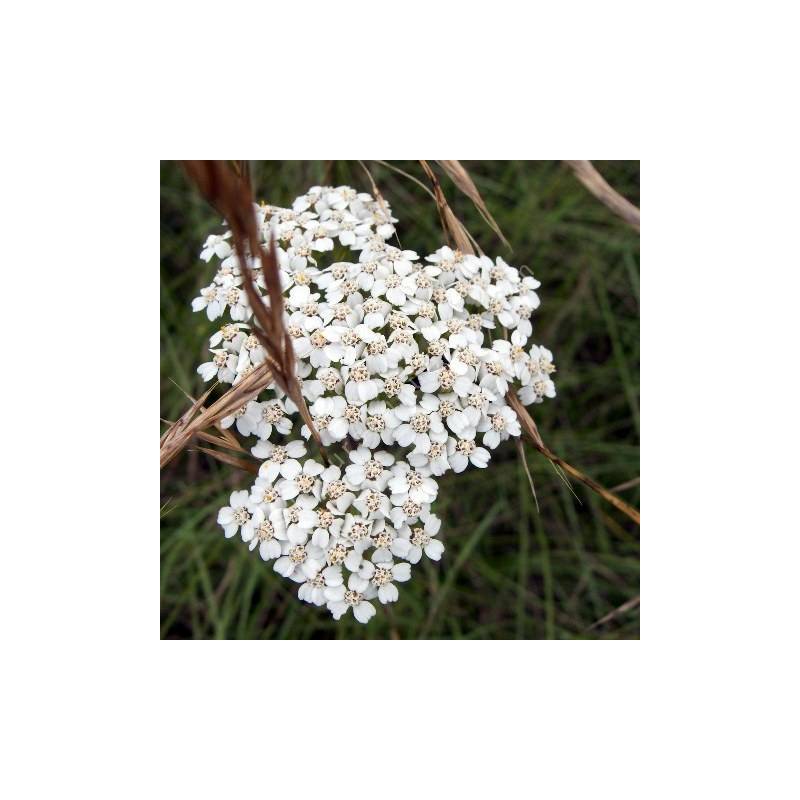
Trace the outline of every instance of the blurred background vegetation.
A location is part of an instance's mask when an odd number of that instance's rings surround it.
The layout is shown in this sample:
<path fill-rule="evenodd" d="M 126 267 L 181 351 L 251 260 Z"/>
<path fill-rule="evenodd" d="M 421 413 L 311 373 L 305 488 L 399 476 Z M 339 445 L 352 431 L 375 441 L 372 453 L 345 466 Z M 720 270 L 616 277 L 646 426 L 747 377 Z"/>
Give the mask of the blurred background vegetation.
<path fill-rule="evenodd" d="M 579 483 L 568 488 L 542 456 L 525 446 L 539 501 L 538 512 L 513 441 L 494 452 L 489 468 L 441 478 L 435 511 L 443 520 L 444 558 L 437 564 L 423 558 L 393 606 L 383 607 L 366 627 L 355 623 L 350 615 L 337 624 L 326 610 L 298 602 L 296 585 L 281 578 L 239 539 L 225 540 L 215 519 L 233 489 L 249 487 L 252 478 L 190 447 L 161 473 L 161 638 L 375 638 L 510 639 L 638 638 L 639 544 L 638 527 Z M 557 398 L 531 408 L 543 438 L 555 452 L 639 508 L 639 236 L 597 201 L 561 162 L 463 162 L 513 249 L 510 254 L 445 175 L 439 177 L 451 206 L 489 255 L 501 255 L 513 266 L 527 265 L 542 283 L 532 339 L 555 353 Z M 161 162 L 161 417 L 174 421 L 187 407 L 187 400 L 175 384 L 198 397 L 203 383 L 194 370 L 206 358 L 207 338 L 218 325 L 191 311 L 190 301 L 212 277 L 212 269 L 197 257 L 208 233 L 221 231 L 221 220 L 194 191 L 175 162 Z M 371 191 L 368 179 L 357 162 L 250 162 L 256 198 L 285 206 L 312 185 L 326 182 Z M 374 161 L 366 164 L 399 220 L 398 232 L 402 245 L 424 256 L 445 243 L 434 203 L 419 185 Z M 639 162 L 595 162 L 596 167 L 616 190 L 639 206 Z M 419 162 L 391 162 L 425 183 Z M 598 621 L 626 604 L 631 607 L 598 626 Z"/>

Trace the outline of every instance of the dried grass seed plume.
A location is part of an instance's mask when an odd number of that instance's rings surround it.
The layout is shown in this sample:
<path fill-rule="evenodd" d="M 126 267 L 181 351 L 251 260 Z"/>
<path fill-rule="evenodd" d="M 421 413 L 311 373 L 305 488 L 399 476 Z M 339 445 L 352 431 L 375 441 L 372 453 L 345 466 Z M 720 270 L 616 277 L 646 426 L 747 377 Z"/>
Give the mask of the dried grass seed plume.
<path fill-rule="evenodd" d="M 322 443 L 302 395 L 295 371 L 295 358 L 291 340 L 283 324 L 284 311 L 282 291 L 274 241 L 270 240 L 266 250 L 261 242 L 260 228 L 245 169 L 239 177 L 222 161 L 183 161 L 183 165 L 187 173 L 207 200 L 225 217 L 232 233 L 236 255 L 244 278 L 244 286 L 249 305 L 259 325 L 254 325 L 254 332 L 264 348 L 272 379 L 292 399 L 321 448 Z M 258 270 L 267 290 L 269 304 L 265 303 L 255 285 L 254 270 Z M 233 293 L 241 291 L 232 286 Z"/>

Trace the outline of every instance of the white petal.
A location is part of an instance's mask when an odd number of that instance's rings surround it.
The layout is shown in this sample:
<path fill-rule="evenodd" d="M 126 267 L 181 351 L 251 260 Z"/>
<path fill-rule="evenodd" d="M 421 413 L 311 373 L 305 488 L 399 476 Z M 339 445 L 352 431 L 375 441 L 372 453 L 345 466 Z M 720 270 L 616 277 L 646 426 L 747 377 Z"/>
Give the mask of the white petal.
<path fill-rule="evenodd" d="M 375 607 L 368 601 L 365 600 L 353 607 L 354 618 L 362 623 L 367 623 L 376 612 Z"/>

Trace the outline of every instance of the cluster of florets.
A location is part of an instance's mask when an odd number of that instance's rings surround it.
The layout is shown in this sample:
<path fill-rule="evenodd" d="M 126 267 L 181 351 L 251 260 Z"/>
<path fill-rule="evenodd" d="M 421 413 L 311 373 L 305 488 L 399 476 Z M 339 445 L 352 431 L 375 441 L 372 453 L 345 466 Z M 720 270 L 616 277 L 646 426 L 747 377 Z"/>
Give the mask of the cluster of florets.
<path fill-rule="evenodd" d="M 356 619 L 365 623 L 376 611 L 371 599 L 388 604 L 398 599 L 397 583 L 410 579 L 410 566 L 424 557 L 439 561 L 445 546 L 436 538 L 441 522 L 430 509 L 438 493 L 437 475 L 488 465 L 491 450 L 521 430 L 518 419 L 504 398 L 512 385 L 526 405 L 554 396 L 552 353 L 529 342 L 539 282 L 504 262 L 443 247 L 425 258 L 389 244 L 397 221 L 384 201 L 344 186 L 313 188 L 287 208 L 264 206 L 255 208 L 264 241 L 276 243 L 285 303 L 285 324 L 293 342 L 301 389 L 327 453 L 313 452 L 315 444 L 294 403 L 275 386 L 221 422 L 258 439 L 251 452 L 264 463 L 250 491 L 235 491 L 217 518 L 228 538 L 238 534 L 282 575 L 298 583 L 300 599 L 329 609 L 337 620 L 351 608 Z M 212 358 L 197 369 L 204 380 L 236 384 L 267 357 L 249 322 L 252 314 L 229 232 L 208 237 L 200 258 L 221 261 L 213 282 L 192 303 L 213 321 L 227 313 L 230 318 L 210 339 Z M 256 261 L 252 266 L 259 291 L 267 291 Z"/>

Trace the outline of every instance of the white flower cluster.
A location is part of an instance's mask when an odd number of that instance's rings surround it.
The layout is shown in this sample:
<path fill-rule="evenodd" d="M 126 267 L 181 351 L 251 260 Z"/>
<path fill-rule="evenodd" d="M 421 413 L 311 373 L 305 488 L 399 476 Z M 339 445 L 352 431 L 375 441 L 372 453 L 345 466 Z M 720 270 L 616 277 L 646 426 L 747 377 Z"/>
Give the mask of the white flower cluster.
<path fill-rule="evenodd" d="M 529 342 L 532 312 L 539 306 L 538 281 L 499 259 L 466 255 L 445 246 L 421 260 L 416 253 L 389 245 L 397 221 L 384 201 L 344 186 L 312 188 L 289 208 L 266 206 L 255 208 L 265 243 L 275 239 L 285 302 L 285 321 L 297 358 L 297 373 L 317 431 L 335 463 L 324 465 L 305 424 L 292 434 L 301 419 L 293 402 L 275 387 L 221 422 L 258 439 L 251 452 L 264 463 L 251 490 L 234 492 L 217 519 L 228 538 L 238 534 L 282 575 L 298 583 L 300 599 L 329 609 L 337 620 L 351 609 L 357 621 L 366 622 L 375 614 L 374 599 L 386 604 L 398 600 L 397 583 L 410 579 L 410 567 L 424 556 L 438 561 L 445 547 L 436 537 L 441 522 L 430 509 L 439 489 L 435 476 L 488 465 L 490 451 L 510 436 L 520 435 L 520 424 L 504 397 L 512 384 L 526 405 L 554 395 L 552 353 Z M 238 260 L 227 233 L 209 236 L 200 258 L 220 261 L 214 281 L 192 303 L 213 321 L 227 312 L 230 318 L 210 339 L 212 358 L 197 369 L 204 380 L 235 383 L 267 357 L 248 323 L 251 315 Z M 259 290 L 266 289 L 256 261 L 252 266 Z M 323 267 L 322 255 L 340 259 Z"/>

